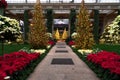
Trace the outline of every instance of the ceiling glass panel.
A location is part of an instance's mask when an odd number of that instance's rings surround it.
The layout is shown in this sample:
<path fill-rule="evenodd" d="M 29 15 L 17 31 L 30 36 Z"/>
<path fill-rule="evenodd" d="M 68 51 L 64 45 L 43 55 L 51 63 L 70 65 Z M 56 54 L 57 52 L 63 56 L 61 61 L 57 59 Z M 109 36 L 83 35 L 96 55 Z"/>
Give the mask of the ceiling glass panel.
<path fill-rule="evenodd" d="M 103 3 L 119 3 L 120 1 L 120 0 L 98 0 L 98 2 Z"/>
<path fill-rule="evenodd" d="M 86 4 L 87 3 L 95 3 L 97 1 L 95 0 L 84 0 Z M 74 3 L 81 3 L 82 0 L 74 0 Z"/>
<path fill-rule="evenodd" d="M 35 0 L 27 0 L 27 3 L 35 3 L 37 1 Z"/>
<path fill-rule="evenodd" d="M 25 3 L 25 0 L 6 0 L 8 4 L 9 3 Z"/>
<path fill-rule="evenodd" d="M 53 3 L 72 3 L 70 2 L 77 3 L 81 3 L 82 0 L 40 0 L 42 4 L 43 3 L 50 3 L 48 2 Z M 120 3 L 120 0 L 84 0 L 86 4 L 87 3 L 96 3 L 96 1 L 99 3 Z M 25 2 L 30 3 L 35 3 L 37 1 L 35 0 L 5 0 L 9 3 L 27 3 Z"/>

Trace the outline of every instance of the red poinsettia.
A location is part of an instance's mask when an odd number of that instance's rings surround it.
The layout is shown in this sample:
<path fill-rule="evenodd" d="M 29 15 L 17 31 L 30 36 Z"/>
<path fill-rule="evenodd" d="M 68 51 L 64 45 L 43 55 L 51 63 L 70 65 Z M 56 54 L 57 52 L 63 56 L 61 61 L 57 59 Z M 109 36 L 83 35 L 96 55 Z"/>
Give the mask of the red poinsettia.
<path fill-rule="evenodd" d="M 48 44 L 52 45 L 52 47 L 55 43 L 55 42 L 51 40 L 47 42 L 49 43 Z"/>
<path fill-rule="evenodd" d="M 6 1 L 4 0 L 0 0 L 0 8 L 6 8 L 8 5 Z"/>
<path fill-rule="evenodd" d="M 75 45 L 75 42 L 73 41 L 69 41 L 68 45 L 73 46 L 71 45 Z"/>
<path fill-rule="evenodd" d="M 112 69 L 111 72 L 116 74 L 120 75 L 120 67 L 116 67 L 113 71 Z"/>
<path fill-rule="evenodd" d="M 112 73 L 114 73 L 120 75 L 120 55 L 117 54 L 113 52 L 102 51 L 100 52 L 99 52 L 95 54 L 90 54 L 87 56 L 87 60 L 96 64 L 96 65 L 100 65 L 102 68 L 107 69 Z"/>
<path fill-rule="evenodd" d="M 26 52 L 20 51 L 18 52 L 14 52 L 9 54 L 5 54 L 1 57 L 0 58 L 1 58 L 0 61 L 0 80 L 3 80 L 4 77 L 8 75 L 12 75 L 14 72 L 24 69 L 24 67 L 25 67 L 30 64 L 31 61 L 38 59 L 38 57 L 41 55 L 37 53 L 33 53 L 29 54 Z"/>
<path fill-rule="evenodd" d="M 0 80 L 4 80 L 4 77 L 8 76 L 7 75 L 3 70 L 0 70 Z"/>

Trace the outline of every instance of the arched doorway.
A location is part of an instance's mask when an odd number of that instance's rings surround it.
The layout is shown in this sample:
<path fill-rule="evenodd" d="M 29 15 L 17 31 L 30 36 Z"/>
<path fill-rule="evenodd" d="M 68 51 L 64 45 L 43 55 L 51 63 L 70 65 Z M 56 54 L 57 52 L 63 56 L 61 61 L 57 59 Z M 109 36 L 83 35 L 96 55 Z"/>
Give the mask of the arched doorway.
<path fill-rule="evenodd" d="M 70 32 L 69 19 L 54 19 L 53 28 L 52 33 L 53 31 L 53 35 L 57 29 L 58 29 L 58 30 L 60 34 L 61 37 L 64 31 L 65 28 L 68 36 L 69 37 L 70 36 Z"/>

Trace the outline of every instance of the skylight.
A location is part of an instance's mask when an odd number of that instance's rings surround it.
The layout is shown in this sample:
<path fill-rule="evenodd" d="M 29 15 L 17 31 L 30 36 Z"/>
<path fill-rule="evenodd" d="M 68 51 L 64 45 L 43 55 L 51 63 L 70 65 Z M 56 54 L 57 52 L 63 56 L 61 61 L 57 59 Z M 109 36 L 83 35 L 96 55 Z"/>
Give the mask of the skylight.
<path fill-rule="evenodd" d="M 42 4 L 43 3 L 81 3 L 82 0 L 40 0 Z M 85 3 L 97 3 L 95 2 L 100 3 L 120 3 L 120 0 L 85 0 Z M 35 3 L 37 1 L 35 0 L 5 0 L 9 3 Z"/>

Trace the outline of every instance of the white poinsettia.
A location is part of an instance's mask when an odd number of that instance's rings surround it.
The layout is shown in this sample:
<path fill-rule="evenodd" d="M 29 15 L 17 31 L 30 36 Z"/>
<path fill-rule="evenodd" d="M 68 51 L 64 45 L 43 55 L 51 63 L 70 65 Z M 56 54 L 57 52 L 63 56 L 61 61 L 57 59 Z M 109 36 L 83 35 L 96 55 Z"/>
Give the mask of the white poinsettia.
<path fill-rule="evenodd" d="M 0 34 L 4 33 L 4 31 L 0 31 Z"/>
<path fill-rule="evenodd" d="M 75 48 L 75 45 L 70 46 L 73 48 Z"/>
<path fill-rule="evenodd" d="M 114 24 L 110 24 L 109 27 L 106 27 L 109 28 L 112 26 L 114 26 Z"/>
<path fill-rule="evenodd" d="M 0 25 L 4 24 L 4 22 L 2 21 L 0 21 Z"/>
<path fill-rule="evenodd" d="M 73 36 L 77 35 L 76 31 L 75 33 L 74 31 L 71 36 Z"/>
<path fill-rule="evenodd" d="M 114 22 L 119 22 L 120 20 L 120 15 L 119 15 L 115 18 Z"/>
<path fill-rule="evenodd" d="M 52 46 L 50 45 L 48 45 L 47 48 L 48 49 Z"/>
<path fill-rule="evenodd" d="M 34 52 L 42 54 L 45 53 L 46 49 L 38 49 L 34 50 Z M 32 48 L 32 50 L 33 50 L 33 49 Z"/>
<path fill-rule="evenodd" d="M 4 76 L 4 80 L 9 80 L 10 78 L 10 76 L 6 76 L 5 78 Z"/>
<path fill-rule="evenodd" d="M 113 29 L 111 29 L 107 31 L 111 34 L 112 34 L 116 31 Z"/>
<path fill-rule="evenodd" d="M 114 25 L 113 28 L 119 28 L 119 25 Z"/>
<path fill-rule="evenodd" d="M 119 23 L 114 21 L 113 24 L 116 25 Z"/>
<path fill-rule="evenodd" d="M 47 35 L 51 38 L 52 38 L 52 34 L 48 32 L 47 31 Z"/>
<path fill-rule="evenodd" d="M 7 26 L 7 27 L 2 30 L 5 32 L 11 31 L 12 34 L 17 34 L 18 32 L 18 34 L 22 32 L 20 31 L 17 32 L 17 29 L 13 28 Z"/>
<path fill-rule="evenodd" d="M 6 19 L 3 21 L 8 22 L 12 20 L 8 17 L 3 17 Z"/>
<path fill-rule="evenodd" d="M 76 37 L 77 33 L 75 32 L 74 31 L 71 35 L 72 38 L 74 39 Z"/>
<path fill-rule="evenodd" d="M 6 37 L 7 36 L 7 38 L 5 37 L 3 38 L 7 39 L 8 39 L 8 36 L 7 35 L 11 35 L 12 38 L 11 39 L 12 40 L 13 37 L 15 41 L 15 38 L 16 40 L 18 36 L 21 35 L 22 32 L 20 31 L 21 29 L 20 25 L 19 27 L 19 23 L 16 19 L 12 19 L 8 17 L 2 16 L 0 14 L 0 34 L 4 36 L 4 33 Z M 9 39 L 10 40 L 10 36 Z"/>
<path fill-rule="evenodd" d="M 88 54 L 93 52 L 93 50 L 87 49 L 79 49 L 78 52 L 82 54 Z"/>

